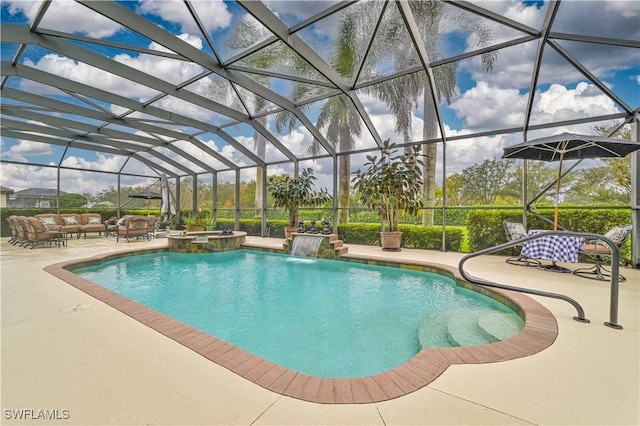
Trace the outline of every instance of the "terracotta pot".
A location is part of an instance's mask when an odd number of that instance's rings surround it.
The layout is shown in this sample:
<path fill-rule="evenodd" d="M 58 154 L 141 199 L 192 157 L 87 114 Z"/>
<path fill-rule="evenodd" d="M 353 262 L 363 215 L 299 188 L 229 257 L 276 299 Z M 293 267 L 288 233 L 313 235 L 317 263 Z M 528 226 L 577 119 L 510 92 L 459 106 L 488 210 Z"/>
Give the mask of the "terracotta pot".
<path fill-rule="evenodd" d="M 381 245 L 383 250 L 388 251 L 400 251 L 402 232 L 380 232 L 381 240 Z"/>

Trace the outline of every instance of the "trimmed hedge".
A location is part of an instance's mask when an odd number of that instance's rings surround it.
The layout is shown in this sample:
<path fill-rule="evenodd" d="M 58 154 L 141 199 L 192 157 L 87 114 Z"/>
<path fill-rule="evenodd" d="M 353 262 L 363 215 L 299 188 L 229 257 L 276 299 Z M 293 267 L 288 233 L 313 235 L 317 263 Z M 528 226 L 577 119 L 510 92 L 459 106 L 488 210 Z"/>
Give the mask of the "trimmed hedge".
<path fill-rule="evenodd" d="M 506 242 L 506 236 L 502 223 L 506 219 L 521 221 L 523 212 L 516 210 L 496 209 L 466 210 L 467 219 L 466 224 L 469 234 L 469 245 L 471 252 L 476 251 Z M 631 223 L 631 212 L 627 209 L 568 209 L 561 211 L 561 222 L 566 228 L 576 232 L 605 233 L 614 226 Z M 402 247 L 408 248 L 441 250 L 441 226 L 423 227 L 419 225 L 401 224 L 399 231 L 403 232 Z M 349 223 L 338 225 L 339 238 L 347 243 L 380 246 L 380 223 Z M 2 208 L 0 212 L 0 236 L 7 238 L 10 234 L 7 218 L 11 215 L 33 216 L 44 213 L 57 213 L 57 209 L 28 209 Z M 463 239 L 463 230 L 453 227 L 446 227 L 446 251 L 461 251 Z M 277 238 L 284 237 L 284 227 L 288 225 L 288 220 L 269 219 L 267 223 L 268 231 L 266 235 Z M 261 219 L 240 219 L 240 230 L 254 236 L 261 236 Z M 76 209 L 61 209 L 60 213 L 100 213 L 103 219 L 116 214 L 116 210 Z M 528 218 L 528 229 L 551 229 L 552 225 L 530 214 Z M 216 229 L 233 229 L 236 220 L 232 219 L 217 218 Z M 158 216 L 159 210 L 132 209 L 121 211 L 121 215 L 130 214 L 145 215 L 149 212 Z M 631 257 L 631 241 L 628 241 L 621 250 L 621 256 L 627 258 Z M 553 217 L 553 209 L 537 209 L 538 213 L 548 217 Z M 516 254 L 515 249 L 510 249 L 500 254 Z"/>
<path fill-rule="evenodd" d="M 399 230 L 403 233 L 401 247 L 406 248 L 437 250 L 441 250 L 442 242 L 442 228 L 438 226 L 430 227 L 424 227 L 417 225 L 399 224 Z M 339 238 L 346 243 L 379 246 L 381 245 L 380 238 L 380 224 L 362 223 L 351 223 L 347 224 L 340 224 L 338 227 Z M 460 251 L 462 246 L 463 234 L 462 230 L 458 228 L 452 228 L 446 227 L 446 244 L 445 249 L 448 251 Z"/>
<path fill-rule="evenodd" d="M 495 209 L 497 210 L 478 210 L 468 212 L 467 227 L 469 231 L 469 242 L 471 251 L 474 252 L 506 242 L 507 238 L 502 224 L 504 220 L 509 219 L 522 222 L 522 211 Z M 616 225 L 622 225 L 631 223 L 631 212 L 627 209 L 613 209 L 609 210 L 601 209 L 576 209 L 574 210 L 561 210 L 560 215 L 560 221 L 563 226 L 574 232 L 586 232 L 600 234 L 604 234 Z M 537 229 L 550 230 L 554 227 L 545 221 L 531 214 L 527 214 L 527 229 Z M 630 258 L 631 248 L 630 239 L 623 247 L 621 251 L 621 257 Z M 538 209 L 537 213 L 549 218 L 553 218 L 553 208 L 549 209 Z M 505 254 L 514 254 L 515 250 L 504 250 Z"/>
<path fill-rule="evenodd" d="M 408 248 L 440 250 L 442 237 L 440 227 L 432 227 L 426 228 L 421 226 L 401 224 L 399 231 L 403 232 L 402 247 Z M 338 229 L 339 238 L 347 244 L 356 244 L 380 246 L 380 224 L 362 223 L 339 224 Z M 463 231 L 458 228 L 447 228 L 447 238 L 446 251 L 459 251 L 462 245 Z M 259 236 L 261 229 L 261 221 L 257 219 L 240 219 L 240 230 L 252 236 Z M 284 237 L 284 229 L 288 224 L 288 220 L 267 220 L 268 236 L 276 238 Z M 218 219 L 216 223 L 216 229 L 234 229 L 234 219 Z"/>

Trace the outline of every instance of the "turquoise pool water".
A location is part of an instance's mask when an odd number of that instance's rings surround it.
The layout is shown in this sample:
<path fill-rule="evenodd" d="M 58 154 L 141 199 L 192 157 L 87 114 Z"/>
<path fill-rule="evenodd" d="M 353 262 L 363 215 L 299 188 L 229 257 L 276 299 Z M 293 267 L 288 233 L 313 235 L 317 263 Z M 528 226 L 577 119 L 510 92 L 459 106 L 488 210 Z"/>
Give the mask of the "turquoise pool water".
<path fill-rule="evenodd" d="M 376 266 L 332 260 L 291 258 L 284 255 L 248 250 L 236 250 L 227 252 L 203 254 L 154 253 L 113 259 L 97 265 L 73 270 L 78 275 L 291 370 L 324 377 L 361 377 L 386 371 L 406 362 L 425 346 L 459 345 L 461 340 L 469 344 L 481 344 L 498 339 L 488 335 L 487 329 L 495 328 L 494 317 L 500 317 L 502 334 L 515 334 L 522 326 L 522 320 L 505 306 L 492 299 L 456 286 L 453 280 L 440 275 L 391 267 Z M 493 325 L 480 327 L 484 323 Z"/>

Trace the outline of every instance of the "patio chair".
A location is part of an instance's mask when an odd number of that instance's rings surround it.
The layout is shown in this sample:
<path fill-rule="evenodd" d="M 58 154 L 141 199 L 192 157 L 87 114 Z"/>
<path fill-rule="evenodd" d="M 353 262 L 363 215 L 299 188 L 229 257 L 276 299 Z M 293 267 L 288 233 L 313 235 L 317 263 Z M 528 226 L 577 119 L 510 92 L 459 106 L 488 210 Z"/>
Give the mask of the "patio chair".
<path fill-rule="evenodd" d="M 124 215 L 117 224 L 117 237 L 116 242 L 119 242 L 120 237 L 124 237 L 129 243 L 131 238 L 135 237 L 137 239 L 144 238 L 149 240 L 148 230 L 147 226 L 148 220 L 147 216 L 133 215 Z"/>
<path fill-rule="evenodd" d="M 19 220 L 20 216 L 12 215 L 7 218 L 11 233 L 11 237 L 8 242 L 13 245 L 18 245 L 22 247 L 27 244 L 27 235 L 23 225 Z"/>
<path fill-rule="evenodd" d="M 503 221 L 503 226 L 509 242 L 520 239 L 527 236 L 527 231 L 523 223 L 507 219 Z M 516 256 L 513 256 L 505 259 L 505 262 L 514 265 L 521 266 L 536 267 L 541 266 L 541 261 L 527 257 L 520 253 Z M 513 247 L 519 252 L 523 249 L 521 244 Z"/>
<path fill-rule="evenodd" d="M 19 237 L 19 232 L 17 228 L 17 224 L 15 223 L 16 215 L 12 215 L 6 218 L 9 225 L 11 236 L 10 234 L 10 238 L 8 241 L 9 244 L 15 245 L 19 242 L 20 238 Z"/>
<path fill-rule="evenodd" d="M 585 268 L 579 268 L 573 271 L 573 274 L 585 278 L 604 281 L 611 279 L 611 271 L 605 268 L 603 264 L 604 257 L 611 259 L 612 253 L 610 246 L 605 243 L 601 240 L 590 240 L 580 246 L 579 250 L 579 254 L 588 255 L 594 262 L 594 266 Z M 631 235 L 632 225 L 625 225 L 623 226 L 616 226 L 603 235 L 613 241 L 619 250 Z M 622 275 L 619 275 L 619 282 L 625 282 L 626 278 Z"/>
<path fill-rule="evenodd" d="M 46 231 L 37 217 L 27 217 L 23 220 L 23 224 L 27 233 L 27 245 L 30 245 L 32 249 L 39 245 L 46 245 L 50 247 L 54 244 L 59 247 L 65 243 L 61 238 L 61 233 L 57 231 Z"/>
<path fill-rule="evenodd" d="M 27 216 L 14 216 L 11 220 L 15 227 L 17 234 L 17 239 L 16 244 L 21 247 L 24 247 L 29 244 L 28 233 L 26 224 L 27 220 Z"/>
<path fill-rule="evenodd" d="M 153 238 L 157 238 L 156 237 L 155 233 L 158 222 L 157 221 L 157 217 L 152 215 L 151 214 L 148 218 L 147 231 L 148 237 L 149 239 Z"/>

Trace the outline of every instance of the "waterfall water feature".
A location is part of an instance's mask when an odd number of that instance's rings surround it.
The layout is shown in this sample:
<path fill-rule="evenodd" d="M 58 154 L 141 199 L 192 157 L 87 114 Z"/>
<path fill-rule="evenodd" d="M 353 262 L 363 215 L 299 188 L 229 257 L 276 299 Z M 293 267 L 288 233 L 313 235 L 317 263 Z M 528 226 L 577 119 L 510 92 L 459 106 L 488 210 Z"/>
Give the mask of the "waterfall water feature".
<path fill-rule="evenodd" d="M 291 252 L 291 256 L 306 257 L 317 257 L 317 254 L 324 238 L 323 236 L 303 235 L 297 235 L 294 239 Z"/>

